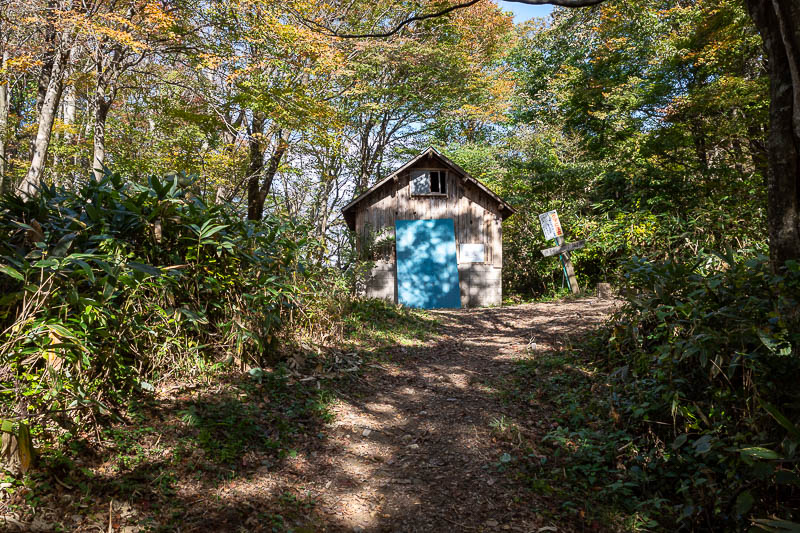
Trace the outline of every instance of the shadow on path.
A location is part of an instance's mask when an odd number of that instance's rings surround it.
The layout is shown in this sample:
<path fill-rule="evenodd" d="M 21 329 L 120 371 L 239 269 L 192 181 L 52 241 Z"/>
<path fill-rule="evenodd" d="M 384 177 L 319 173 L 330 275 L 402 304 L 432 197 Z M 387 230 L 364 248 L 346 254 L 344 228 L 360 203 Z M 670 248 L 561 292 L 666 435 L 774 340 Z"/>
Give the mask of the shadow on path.
<path fill-rule="evenodd" d="M 98 456 L 59 468 L 56 463 L 40 481 L 48 487 L 40 493 L 20 491 L 0 503 L 1 529 L 32 531 L 52 531 L 54 523 L 68 531 L 109 531 L 129 533 L 144 531 L 218 532 L 239 531 L 349 532 L 536 531 L 550 525 L 545 518 L 550 502 L 504 472 L 504 463 L 520 449 L 496 431 L 502 424 L 513 424 L 534 446 L 540 433 L 535 418 L 547 416 L 539 405 L 507 406 L 496 390 L 513 372 L 514 362 L 568 342 L 567 337 L 587 331 L 602 322 L 615 307 L 613 300 L 586 299 L 486 309 L 434 311 L 440 323 L 438 334 L 420 347 L 392 347 L 385 362 L 369 364 L 361 376 L 337 383 L 333 419 L 327 423 L 319 392 L 310 385 L 226 383 L 169 392 L 141 410 L 141 419 L 105 432 L 103 439 L 114 442 L 113 457 Z M 36 493 L 37 515 L 24 517 L 12 511 Z"/>
<path fill-rule="evenodd" d="M 370 372 L 342 394 L 329 444 L 334 451 L 316 463 L 328 465 L 327 475 L 315 480 L 316 472 L 303 480 L 318 502 L 329 530 L 412 532 L 445 531 L 534 531 L 547 524 L 536 511 L 543 505 L 538 496 L 503 473 L 503 456 L 515 452 L 512 443 L 496 438 L 495 427 L 510 422 L 535 441 L 537 431 L 531 424 L 535 420 L 521 420 L 505 405 L 494 388 L 512 372 L 514 361 L 557 346 L 564 341 L 601 323 L 613 309 L 615 302 L 590 298 L 581 300 L 473 310 L 437 311 L 441 335 L 421 348 L 396 348 L 391 354 L 391 361 Z M 537 417 L 536 405 L 528 408 L 529 417 Z"/>

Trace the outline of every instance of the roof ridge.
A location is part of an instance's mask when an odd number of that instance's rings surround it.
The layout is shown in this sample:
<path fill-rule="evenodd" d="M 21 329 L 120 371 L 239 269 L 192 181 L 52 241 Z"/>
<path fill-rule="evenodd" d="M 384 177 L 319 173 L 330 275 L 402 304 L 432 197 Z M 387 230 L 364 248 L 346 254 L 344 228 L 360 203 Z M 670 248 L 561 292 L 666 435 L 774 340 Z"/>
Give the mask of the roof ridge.
<path fill-rule="evenodd" d="M 517 211 L 513 207 L 479 180 L 470 175 L 467 171 L 438 151 L 432 144 L 384 178 L 357 196 L 340 210 L 346 217 L 346 213 L 390 180 L 428 154 L 433 153 L 447 165 L 451 167 L 457 173 L 462 175 L 465 181 L 472 182 L 480 189 L 497 201 L 512 214 Z"/>

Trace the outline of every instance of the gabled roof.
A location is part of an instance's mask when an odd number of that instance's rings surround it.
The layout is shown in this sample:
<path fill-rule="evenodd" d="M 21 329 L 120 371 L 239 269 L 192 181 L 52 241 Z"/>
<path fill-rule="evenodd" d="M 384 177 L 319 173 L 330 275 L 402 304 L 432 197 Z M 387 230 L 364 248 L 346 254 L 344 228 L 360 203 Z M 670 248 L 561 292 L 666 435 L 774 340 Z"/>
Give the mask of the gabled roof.
<path fill-rule="evenodd" d="M 501 213 L 502 218 L 504 219 L 516 212 L 513 207 L 478 180 L 469 175 L 465 170 L 432 147 L 428 147 L 427 149 L 401 166 L 392 173 L 355 198 L 341 210 L 349 226 L 352 226 L 348 215 L 351 210 L 386 183 L 428 155 L 436 157 L 462 177 L 463 180 L 472 183 L 496 201 L 502 206 Z"/>

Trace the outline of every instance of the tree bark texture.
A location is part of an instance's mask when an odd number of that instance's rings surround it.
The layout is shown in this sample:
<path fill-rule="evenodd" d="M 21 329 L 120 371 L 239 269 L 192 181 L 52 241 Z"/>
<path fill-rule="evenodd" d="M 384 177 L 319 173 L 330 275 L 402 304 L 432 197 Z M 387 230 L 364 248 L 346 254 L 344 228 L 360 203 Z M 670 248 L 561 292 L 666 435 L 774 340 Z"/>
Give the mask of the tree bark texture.
<path fill-rule="evenodd" d="M 768 164 L 767 179 L 770 258 L 774 269 L 791 259 L 800 259 L 800 46 L 800 3 L 796 0 L 745 0 L 748 10 L 763 40 L 770 84 L 769 130 L 767 140 Z"/>
<path fill-rule="evenodd" d="M 96 180 L 102 179 L 106 155 L 106 148 L 105 141 L 107 120 L 108 114 L 117 94 L 119 78 L 126 69 L 144 59 L 143 54 L 131 62 L 125 63 L 127 52 L 125 48 L 119 44 L 108 45 L 102 38 L 97 45 L 95 62 L 96 66 L 96 83 L 94 103 L 94 127 L 92 169 Z"/>
<path fill-rule="evenodd" d="M 263 213 L 263 203 L 260 208 L 258 200 L 260 188 L 260 180 L 264 165 L 263 130 L 265 122 L 264 117 L 258 113 L 254 113 L 249 130 L 249 139 L 248 143 L 249 151 L 248 180 L 247 184 L 248 202 L 248 220 L 260 220 Z"/>
<path fill-rule="evenodd" d="M 278 130 L 275 136 L 275 146 L 272 154 L 265 166 L 264 155 L 263 136 L 262 132 L 266 120 L 261 114 L 253 117 L 249 144 L 250 160 L 248 171 L 248 220 L 259 220 L 263 219 L 264 204 L 278 170 L 281 161 L 288 147 L 288 143 L 284 137 L 282 130 Z"/>
<path fill-rule="evenodd" d="M 33 152 L 29 168 L 18 188 L 19 194 L 25 198 L 34 195 L 40 184 L 42 178 L 53 127 L 63 88 L 63 78 L 70 56 L 70 49 L 66 48 L 55 53 L 47 87 L 39 115 L 37 132 L 33 145 Z"/>
<path fill-rule="evenodd" d="M 57 33 L 53 18 L 55 12 L 58 6 L 56 0 L 49 0 L 47 5 L 48 21 L 45 32 L 45 42 L 49 45 L 41 59 L 42 65 L 37 83 L 37 91 L 36 110 L 40 114 L 46 98 L 57 51 Z"/>
<path fill-rule="evenodd" d="M 104 172 L 105 157 L 106 153 L 105 138 L 107 118 L 109 110 L 111 106 L 111 99 L 106 98 L 104 88 L 98 84 L 95 98 L 94 121 L 93 153 L 92 170 L 96 180 L 102 179 Z"/>
<path fill-rule="evenodd" d="M 6 143 L 8 125 L 9 107 L 10 102 L 9 95 L 9 80 L 0 83 L 0 194 L 4 193 L 9 187 L 7 180 L 7 174 L 8 168 L 7 164 Z M 2 57 L 2 62 L 0 65 L 0 69 L 5 69 L 9 56 L 8 51 L 4 51 Z"/>

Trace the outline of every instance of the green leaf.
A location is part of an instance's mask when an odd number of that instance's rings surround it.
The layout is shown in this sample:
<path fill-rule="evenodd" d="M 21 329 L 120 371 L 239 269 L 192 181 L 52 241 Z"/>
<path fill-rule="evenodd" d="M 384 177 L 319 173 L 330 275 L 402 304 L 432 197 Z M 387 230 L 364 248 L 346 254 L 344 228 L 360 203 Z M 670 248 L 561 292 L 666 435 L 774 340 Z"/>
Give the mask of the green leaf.
<path fill-rule="evenodd" d="M 111 266 L 107 262 L 100 259 L 94 258 L 93 261 L 99 267 L 107 274 L 112 277 L 116 279 L 116 275 L 113 271 Z"/>
<path fill-rule="evenodd" d="M 762 407 L 783 427 L 788 431 L 794 440 L 800 441 L 800 429 L 794 424 L 774 406 L 766 402 L 761 402 Z"/>
<path fill-rule="evenodd" d="M 228 227 L 227 225 L 207 225 L 211 221 L 207 221 L 200 229 L 201 230 L 199 236 L 201 239 L 205 239 Z"/>
<path fill-rule="evenodd" d="M 30 230 L 37 231 L 30 225 L 22 222 L 16 221 L 12 221 L 12 223 L 19 227 L 28 230 Z"/>
<path fill-rule="evenodd" d="M 74 333 L 65 327 L 59 324 L 52 323 L 47 326 L 52 330 L 56 332 L 60 335 L 64 337 L 74 337 Z"/>
<path fill-rule="evenodd" d="M 20 462 L 20 466 L 23 473 L 27 472 L 33 464 L 35 454 L 29 429 L 27 425 L 23 423 L 20 423 L 17 439 L 18 443 L 18 451 Z"/>
<path fill-rule="evenodd" d="M 781 457 L 777 452 L 761 447 L 749 447 L 740 449 L 739 452 L 747 456 L 759 459 L 771 460 L 780 459 Z"/>
<path fill-rule="evenodd" d="M 9 276 L 18 280 L 24 281 L 24 277 L 20 272 L 13 268 L 9 266 L 4 265 L 0 265 L 0 272 L 3 272 Z"/>
<path fill-rule="evenodd" d="M 135 262 L 128 262 L 127 266 L 132 269 L 152 276 L 161 276 L 161 272 L 158 268 L 151 265 Z"/>
<path fill-rule="evenodd" d="M 749 512 L 753 505 L 755 500 L 750 491 L 745 491 L 740 493 L 736 500 L 736 511 L 739 516 L 742 516 Z"/>
<path fill-rule="evenodd" d="M 187 308 L 181 308 L 180 310 L 182 314 L 188 318 L 190 322 L 204 324 L 208 324 L 208 319 L 203 315 L 199 313 L 193 311 Z"/>
<path fill-rule="evenodd" d="M 704 435 L 696 440 L 693 444 L 693 446 L 698 453 L 705 454 L 711 450 L 711 443 L 712 435 Z"/>
<path fill-rule="evenodd" d="M 772 519 L 753 519 L 753 524 L 762 529 L 774 533 L 800 533 L 800 524 L 786 520 Z"/>
<path fill-rule="evenodd" d="M 50 251 L 50 257 L 63 257 L 71 246 L 74 240 L 78 235 L 75 233 L 70 233 L 63 236 L 53 247 Z"/>
<path fill-rule="evenodd" d="M 775 473 L 775 483 L 785 485 L 792 485 L 800 487 L 800 476 L 799 476 L 793 472 L 786 470 L 780 470 Z"/>
<path fill-rule="evenodd" d="M 688 434 L 685 433 L 680 435 L 674 440 L 672 444 L 672 448 L 673 450 L 677 450 L 679 448 L 686 442 L 688 438 Z"/>
<path fill-rule="evenodd" d="M 90 282 L 94 283 L 96 278 L 89 264 L 82 260 L 76 259 L 72 262 L 79 266 L 89 280 Z"/>
<path fill-rule="evenodd" d="M 58 261 L 54 258 L 50 258 L 38 261 L 32 265 L 36 268 L 52 268 L 58 266 Z"/>
<path fill-rule="evenodd" d="M 759 329 L 756 333 L 766 348 L 771 352 L 783 356 L 791 354 L 791 345 L 785 341 L 777 340 L 769 336 L 763 331 Z"/>

